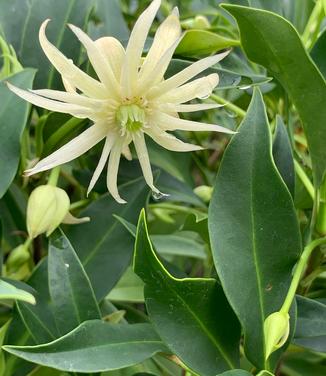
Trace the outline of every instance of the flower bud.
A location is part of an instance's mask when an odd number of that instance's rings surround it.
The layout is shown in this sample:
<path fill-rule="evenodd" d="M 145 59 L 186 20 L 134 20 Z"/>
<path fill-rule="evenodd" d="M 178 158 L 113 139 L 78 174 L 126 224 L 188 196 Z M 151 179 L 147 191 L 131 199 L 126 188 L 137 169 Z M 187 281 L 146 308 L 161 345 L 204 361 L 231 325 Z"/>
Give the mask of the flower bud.
<path fill-rule="evenodd" d="M 194 189 L 194 193 L 198 196 L 205 202 L 209 202 L 212 196 L 213 188 L 209 186 L 203 185 L 201 186 L 199 186 Z"/>
<path fill-rule="evenodd" d="M 272 353 L 284 345 L 289 335 L 290 326 L 289 323 L 289 314 L 282 312 L 274 312 L 268 316 L 265 320 L 264 325 L 265 349 L 265 359 L 268 359 L 271 354 Z"/>
<path fill-rule="evenodd" d="M 7 269 L 13 270 L 17 270 L 18 269 L 25 263 L 30 259 L 30 254 L 28 250 L 28 246 L 25 245 L 27 244 L 22 244 L 13 249 L 9 254 L 9 255 L 6 261 L 6 265 Z"/>
<path fill-rule="evenodd" d="M 182 27 L 188 29 L 198 29 L 203 30 L 207 29 L 211 27 L 209 20 L 205 16 L 201 15 L 198 15 L 198 16 L 182 21 Z"/>
<path fill-rule="evenodd" d="M 28 201 L 27 210 L 27 228 L 29 236 L 33 239 L 42 233 L 44 233 L 48 236 L 55 230 L 64 219 L 69 210 L 70 202 L 68 195 L 63 189 L 54 186 L 44 185 L 36 188 L 31 194 Z"/>

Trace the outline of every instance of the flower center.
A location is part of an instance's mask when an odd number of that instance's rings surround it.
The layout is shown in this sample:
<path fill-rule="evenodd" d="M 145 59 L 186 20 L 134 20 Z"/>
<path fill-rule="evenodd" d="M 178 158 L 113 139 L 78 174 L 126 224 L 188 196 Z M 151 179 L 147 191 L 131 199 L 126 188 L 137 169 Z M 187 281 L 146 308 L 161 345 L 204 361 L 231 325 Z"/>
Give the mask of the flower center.
<path fill-rule="evenodd" d="M 145 112 L 142 108 L 135 104 L 130 104 L 126 105 L 121 105 L 118 109 L 116 113 L 116 119 L 118 123 L 121 127 L 124 134 L 126 132 L 124 131 L 135 132 L 141 129 L 145 123 Z"/>

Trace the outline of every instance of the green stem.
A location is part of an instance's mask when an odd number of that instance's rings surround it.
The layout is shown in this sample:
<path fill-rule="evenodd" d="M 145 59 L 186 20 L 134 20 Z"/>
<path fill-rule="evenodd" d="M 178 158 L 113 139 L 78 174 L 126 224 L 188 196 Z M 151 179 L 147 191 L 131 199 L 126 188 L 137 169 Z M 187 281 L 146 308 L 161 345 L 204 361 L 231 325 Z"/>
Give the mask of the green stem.
<path fill-rule="evenodd" d="M 70 210 L 72 210 L 82 207 L 86 206 L 90 201 L 89 199 L 86 199 L 82 200 L 75 202 L 70 205 Z"/>
<path fill-rule="evenodd" d="M 326 237 L 324 238 L 320 238 L 315 240 L 310 243 L 305 247 L 297 264 L 295 268 L 294 274 L 292 279 L 291 284 L 284 302 L 280 312 L 284 313 L 288 313 L 290 309 L 292 303 L 295 296 L 295 294 L 300 282 L 300 280 L 304 271 L 309 258 L 313 250 L 317 247 L 322 244 L 326 244 Z"/>
<path fill-rule="evenodd" d="M 223 98 L 215 94 L 212 94 L 210 97 L 212 100 L 219 104 L 223 104 L 226 108 L 233 112 L 238 116 L 241 118 L 244 118 L 246 114 L 246 111 L 237 106 Z"/>
<path fill-rule="evenodd" d="M 310 180 L 303 169 L 300 165 L 295 159 L 294 162 L 295 171 L 297 175 L 300 179 L 304 185 L 309 194 L 314 201 L 315 197 L 314 187 Z"/>
<path fill-rule="evenodd" d="M 317 0 L 316 4 L 313 10 L 312 11 L 304 31 L 302 35 L 302 40 L 304 44 L 307 49 L 311 49 L 315 43 L 318 37 L 318 35 L 320 28 L 321 23 L 324 17 L 325 12 L 324 5 L 324 0 Z"/>
<path fill-rule="evenodd" d="M 60 166 L 55 166 L 57 167 L 53 168 L 51 172 L 49 177 L 48 182 L 47 184 L 51 186 L 57 186 L 58 178 L 59 180 L 60 170 Z"/>

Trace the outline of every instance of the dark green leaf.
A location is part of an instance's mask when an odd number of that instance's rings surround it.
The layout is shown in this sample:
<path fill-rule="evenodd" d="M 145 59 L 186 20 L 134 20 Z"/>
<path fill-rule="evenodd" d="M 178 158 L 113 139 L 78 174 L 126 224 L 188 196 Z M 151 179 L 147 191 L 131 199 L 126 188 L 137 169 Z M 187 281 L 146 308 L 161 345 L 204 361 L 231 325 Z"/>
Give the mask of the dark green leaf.
<path fill-rule="evenodd" d="M 189 367 L 204 376 L 213 376 L 220 372 L 237 366 L 239 355 L 239 329 L 237 321 L 225 298 L 223 291 L 214 279 L 176 279 L 167 271 L 157 257 L 149 240 L 144 211 L 142 211 L 138 225 L 134 261 L 134 271 L 145 281 L 145 302 L 151 320 L 162 339 L 177 356 Z"/>
<path fill-rule="evenodd" d="M 240 29 L 242 45 L 249 59 L 266 67 L 284 86 L 297 109 L 301 118 L 307 138 L 310 153 L 312 160 L 316 184 L 320 186 L 326 169 L 326 149 L 324 144 L 326 137 L 326 107 L 323 102 L 326 97 L 326 84 L 323 77 L 304 48 L 300 38 L 294 27 L 282 17 L 267 11 L 232 5 L 222 6 L 235 17 Z"/>
<path fill-rule="evenodd" d="M 48 264 L 48 268 L 49 290 L 50 294 L 57 327 L 61 335 L 65 334 L 75 328 L 84 321 L 100 318 L 100 314 L 96 299 L 88 277 L 85 272 L 75 252 L 70 243 L 62 231 L 58 230 L 50 237 Z"/>
<path fill-rule="evenodd" d="M 0 114 L 0 138 L 1 142 L 0 155 L 0 198 L 3 196 L 14 178 L 17 171 L 20 155 L 20 141 L 27 119 L 29 108 L 29 104 L 10 91 L 7 87 L 5 81 L 0 81 L 0 101 L 1 105 Z M 30 69 L 26 69 L 6 79 L 8 81 L 24 89 L 31 88 L 34 79 L 35 71 Z"/>
<path fill-rule="evenodd" d="M 326 28 L 319 37 L 311 52 L 311 55 L 314 61 L 318 67 L 321 73 L 323 74 L 324 78 L 326 78 L 326 58 L 325 60 L 326 52 Z"/>
<path fill-rule="evenodd" d="M 73 331 L 53 342 L 46 344 L 35 346 L 4 346 L 5 350 L 19 357 L 32 362 L 65 371 L 74 372 L 98 372 L 117 369 L 136 364 L 143 361 L 158 352 L 166 352 L 168 351 L 152 328 L 150 324 L 137 324 L 133 325 L 119 324 L 111 324 L 96 320 L 85 322 Z"/>
<path fill-rule="evenodd" d="M 220 374 L 217 376 L 252 376 L 252 374 L 244 370 L 238 369 L 235 370 L 227 371 Z"/>
<path fill-rule="evenodd" d="M 296 297 L 298 308 L 298 314 L 294 342 L 296 344 L 318 352 L 326 352 L 326 305 L 314 300 L 299 296 Z"/>
<path fill-rule="evenodd" d="M 134 238 L 119 222 L 113 215 L 117 213 L 126 220 L 132 223 L 136 223 L 141 208 L 145 206 L 148 196 L 148 188 L 142 176 L 119 187 L 121 196 L 129 202 L 124 205 L 119 204 L 109 195 L 105 195 L 90 205 L 85 211 L 81 212 L 81 216 L 90 216 L 90 222 L 81 226 L 72 226 L 67 230 L 66 235 L 71 242 L 89 277 L 97 299 L 100 300 L 109 292 L 119 279 L 129 264 L 133 250 Z"/>
<path fill-rule="evenodd" d="M 264 105 L 260 91 L 256 89 L 246 116 L 225 152 L 215 185 L 209 211 L 209 229 L 215 265 L 228 299 L 241 321 L 245 338 L 245 351 L 249 360 L 260 369 L 267 369 L 269 364 L 265 364 L 263 323 L 267 316 L 281 308 L 291 280 L 291 271 L 297 260 L 301 247 L 299 228 L 291 196 L 275 167 L 271 153 L 271 137 Z"/>
<path fill-rule="evenodd" d="M 49 18 L 52 20 L 47 29 L 47 36 L 49 40 L 65 54 L 77 63 L 80 56 L 81 47 L 80 43 L 74 35 L 68 29 L 66 25 L 70 23 L 83 28 L 90 11 L 94 3 L 93 0 L 65 0 L 55 1 L 33 0 L 0 0 L 0 27 L 8 43 L 12 44 L 16 51 L 20 61 L 24 66 L 37 68 L 38 72 L 35 81 L 36 87 L 43 88 L 57 87 L 59 84 L 58 75 L 46 57 L 39 44 L 38 33 L 42 22 Z"/>
<path fill-rule="evenodd" d="M 291 146 L 289 138 L 285 126 L 281 117 L 277 116 L 276 125 L 276 130 L 274 139 L 273 144 L 273 155 L 274 161 L 283 180 L 287 186 L 293 198 L 294 197 L 295 183 L 295 175 L 293 158 Z"/>

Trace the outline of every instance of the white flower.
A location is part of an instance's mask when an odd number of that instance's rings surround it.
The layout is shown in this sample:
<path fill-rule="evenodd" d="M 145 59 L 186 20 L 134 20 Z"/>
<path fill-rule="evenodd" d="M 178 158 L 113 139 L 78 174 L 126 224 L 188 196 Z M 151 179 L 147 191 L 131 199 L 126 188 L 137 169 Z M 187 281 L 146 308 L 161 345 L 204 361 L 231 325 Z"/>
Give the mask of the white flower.
<path fill-rule="evenodd" d="M 47 57 L 61 75 L 66 91 L 46 90 L 36 90 L 24 91 L 8 83 L 9 88 L 19 96 L 35 105 L 49 110 L 70 114 L 78 118 L 88 118 L 95 123 L 78 136 L 50 155 L 37 163 L 35 167 L 25 172 L 28 176 L 68 162 L 80 156 L 105 138 L 105 143 L 99 162 L 89 185 L 88 192 L 93 188 L 108 159 L 107 184 L 108 190 L 117 202 L 126 203 L 119 195 L 117 187 L 117 175 L 121 153 L 130 160 L 129 144 L 133 142 L 146 181 L 154 193 L 159 193 L 153 182 L 153 177 L 144 135 L 148 135 L 157 143 L 167 149 L 181 152 L 199 150 L 200 146 L 185 143 L 166 131 L 176 130 L 197 131 L 215 131 L 229 133 L 233 132 L 221 126 L 180 119 L 177 113 L 212 109 L 220 106 L 215 104 L 183 104 L 195 98 L 207 98 L 218 84 L 219 78 L 216 73 L 189 81 L 203 71 L 223 59 L 229 53 L 226 52 L 199 60 L 180 72 L 164 81 L 164 76 L 173 54 L 181 38 L 181 29 L 176 7 L 159 27 L 147 56 L 142 60 L 143 48 L 151 25 L 160 6 L 161 0 L 154 0 L 138 19 L 132 31 L 126 50 L 122 46 L 119 41 L 112 37 L 104 37 L 94 41 L 78 27 L 69 24 L 70 28 L 84 46 L 99 80 L 93 79 L 77 67 L 46 39 L 45 30 L 49 20 L 45 21 L 41 26 L 39 34 L 40 43 Z"/>

